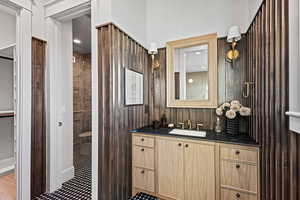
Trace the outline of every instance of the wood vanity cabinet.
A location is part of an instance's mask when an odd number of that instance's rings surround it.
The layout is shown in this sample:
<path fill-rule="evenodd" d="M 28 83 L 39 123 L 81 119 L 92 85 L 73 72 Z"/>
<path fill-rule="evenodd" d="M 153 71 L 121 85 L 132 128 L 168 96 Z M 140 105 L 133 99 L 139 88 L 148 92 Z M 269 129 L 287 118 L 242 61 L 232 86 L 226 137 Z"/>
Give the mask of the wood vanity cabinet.
<path fill-rule="evenodd" d="M 184 169 L 184 145 L 182 141 L 173 140 L 165 139 L 157 139 L 157 144 L 156 148 L 157 152 L 157 192 L 159 195 L 173 199 L 177 199 L 180 200 L 184 199 L 184 173 L 183 175 Z"/>
<path fill-rule="evenodd" d="M 184 152 L 184 170 L 185 182 L 184 180 L 185 186 L 185 200 L 193 200 L 197 199 L 210 200 L 216 200 L 215 194 L 216 188 L 215 184 L 216 180 L 215 169 L 215 147 L 214 143 L 193 143 L 189 142 L 185 143 Z"/>
<path fill-rule="evenodd" d="M 215 148 L 213 144 L 207 144 L 187 142 L 178 140 L 163 139 L 159 138 L 157 142 L 157 192 L 159 196 L 172 199 L 185 200 L 205 199 L 210 200 L 215 200 L 215 159 L 214 161 Z"/>
<path fill-rule="evenodd" d="M 260 177 L 260 170 L 259 166 L 260 161 L 259 156 L 259 147 L 250 147 L 238 145 L 230 145 L 222 144 L 219 145 L 220 151 L 220 160 L 219 164 L 220 170 L 220 180 L 221 196 L 221 200 L 227 200 L 233 198 L 239 200 L 260 200 L 260 183 L 259 185 Z"/>
<path fill-rule="evenodd" d="M 259 184 L 259 148 L 239 145 L 233 145 L 206 141 L 168 137 L 137 134 L 133 134 L 133 194 L 140 192 L 145 192 L 166 200 L 259 200 L 260 191 Z"/>

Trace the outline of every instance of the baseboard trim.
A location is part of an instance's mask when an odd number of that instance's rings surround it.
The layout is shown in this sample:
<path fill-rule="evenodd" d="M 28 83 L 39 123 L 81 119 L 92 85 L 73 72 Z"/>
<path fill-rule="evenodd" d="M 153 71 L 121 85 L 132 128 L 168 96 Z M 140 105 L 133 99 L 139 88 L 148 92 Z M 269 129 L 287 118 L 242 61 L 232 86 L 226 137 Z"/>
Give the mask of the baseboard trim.
<path fill-rule="evenodd" d="M 15 160 L 13 157 L 11 158 L 0 160 L 0 176 L 4 175 L 14 170 L 15 168 Z"/>
<path fill-rule="evenodd" d="M 75 172 L 74 166 L 70 166 L 72 167 L 67 168 L 62 171 L 62 183 L 63 183 L 73 178 L 74 178 L 74 170 Z"/>

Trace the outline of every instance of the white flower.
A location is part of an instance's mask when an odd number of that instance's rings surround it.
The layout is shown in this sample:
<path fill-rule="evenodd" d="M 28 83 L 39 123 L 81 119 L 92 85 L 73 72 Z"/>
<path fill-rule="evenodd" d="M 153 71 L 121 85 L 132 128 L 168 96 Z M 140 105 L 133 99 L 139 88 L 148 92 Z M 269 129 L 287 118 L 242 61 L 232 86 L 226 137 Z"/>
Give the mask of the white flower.
<path fill-rule="evenodd" d="M 236 112 L 232 110 L 228 110 L 226 113 L 226 117 L 230 119 L 234 119 L 236 116 Z"/>
<path fill-rule="evenodd" d="M 250 116 L 251 114 L 251 109 L 247 107 L 241 107 L 239 110 L 241 116 Z"/>
<path fill-rule="evenodd" d="M 225 102 L 222 106 L 221 106 L 223 110 L 227 107 L 229 108 L 230 107 L 230 103 Z"/>
<path fill-rule="evenodd" d="M 240 102 L 237 100 L 232 100 L 231 103 L 231 107 L 233 105 L 237 105 L 241 106 Z"/>
<path fill-rule="evenodd" d="M 223 109 L 220 107 L 216 109 L 216 113 L 218 116 L 222 116 L 223 114 Z"/>
<path fill-rule="evenodd" d="M 240 105 L 236 104 L 234 104 L 230 106 L 230 110 L 234 110 L 232 111 L 237 112 L 240 110 Z"/>

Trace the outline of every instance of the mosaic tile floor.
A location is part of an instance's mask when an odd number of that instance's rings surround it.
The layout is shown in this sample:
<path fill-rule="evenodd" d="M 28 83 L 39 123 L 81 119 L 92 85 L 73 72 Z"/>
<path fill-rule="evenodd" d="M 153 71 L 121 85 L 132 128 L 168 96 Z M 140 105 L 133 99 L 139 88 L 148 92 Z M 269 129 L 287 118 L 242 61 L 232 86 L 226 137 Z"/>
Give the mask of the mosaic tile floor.
<path fill-rule="evenodd" d="M 91 169 L 89 169 L 83 168 L 85 169 L 77 170 L 75 173 L 75 177 L 69 181 L 68 181 L 62 185 L 62 188 L 58 190 L 53 193 L 46 193 L 42 195 L 39 197 L 35 198 L 35 200 L 91 200 Z M 138 194 L 130 199 L 131 200 L 158 200 L 157 198 L 150 195 L 148 195 L 144 193 L 138 193 Z"/>
<path fill-rule="evenodd" d="M 157 200 L 159 199 L 155 197 L 144 193 L 138 193 L 136 196 L 131 198 L 131 200 Z"/>
<path fill-rule="evenodd" d="M 58 190 L 53 193 L 46 193 L 35 199 L 40 200 L 91 200 L 91 169 L 81 169 L 75 172 L 75 177 L 69 181 L 68 181 L 62 185 L 62 188 Z"/>

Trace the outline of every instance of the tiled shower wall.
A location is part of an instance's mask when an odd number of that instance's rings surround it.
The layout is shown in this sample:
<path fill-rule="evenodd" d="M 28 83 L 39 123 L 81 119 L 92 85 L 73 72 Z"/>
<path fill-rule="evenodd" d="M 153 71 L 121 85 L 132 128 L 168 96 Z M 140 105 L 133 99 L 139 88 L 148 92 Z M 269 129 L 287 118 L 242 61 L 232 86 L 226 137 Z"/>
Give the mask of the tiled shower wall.
<path fill-rule="evenodd" d="M 91 54 L 84 54 L 74 53 L 73 74 L 73 110 L 74 130 L 74 164 L 75 168 L 91 167 L 91 137 L 79 137 L 79 135 L 85 132 L 91 131 Z"/>

